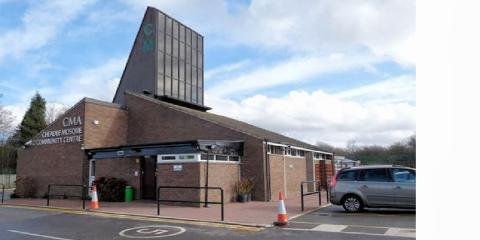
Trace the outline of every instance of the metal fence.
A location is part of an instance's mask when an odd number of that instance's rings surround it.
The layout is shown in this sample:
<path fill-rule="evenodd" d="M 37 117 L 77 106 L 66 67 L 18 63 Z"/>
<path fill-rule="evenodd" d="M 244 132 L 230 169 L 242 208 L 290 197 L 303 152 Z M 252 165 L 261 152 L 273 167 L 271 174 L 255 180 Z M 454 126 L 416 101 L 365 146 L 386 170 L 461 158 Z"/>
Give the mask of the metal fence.
<path fill-rule="evenodd" d="M 1 185 L 5 185 L 5 188 L 14 188 L 15 186 L 16 174 L 0 174 L 0 183 Z"/>
<path fill-rule="evenodd" d="M 87 186 L 85 185 L 65 184 L 50 184 L 48 185 L 47 200 L 47 206 L 50 206 L 50 201 L 51 197 L 63 197 L 61 198 L 72 197 L 79 198 L 82 200 L 82 204 L 84 211 L 85 209 L 85 202 L 87 198 Z M 72 187 L 81 188 L 81 195 L 75 195 L 57 194 L 51 194 L 51 189 L 54 187 Z"/>

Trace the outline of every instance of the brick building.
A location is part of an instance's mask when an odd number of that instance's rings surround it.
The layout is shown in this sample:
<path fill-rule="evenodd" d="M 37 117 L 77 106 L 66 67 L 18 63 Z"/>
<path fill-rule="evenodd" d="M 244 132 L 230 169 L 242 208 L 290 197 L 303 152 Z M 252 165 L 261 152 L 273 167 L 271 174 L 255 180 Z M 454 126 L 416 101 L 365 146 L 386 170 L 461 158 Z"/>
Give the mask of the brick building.
<path fill-rule="evenodd" d="M 211 108 L 204 106 L 203 75 L 203 37 L 186 26 L 158 10 L 148 7 L 128 60 L 113 102 L 106 102 L 88 98 L 84 98 L 29 142 L 18 152 L 17 177 L 31 177 L 37 190 L 37 196 L 43 196 L 49 184 L 90 184 L 97 178 L 110 176 L 124 179 L 136 189 L 136 199 L 155 199 L 157 186 L 205 186 L 208 177 L 208 186 L 222 187 L 225 191 L 225 200 L 230 201 L 235 199 L 233 185 L 240 179 L 255 178 L 253 198 L 259 201 L 270 201 L 281 190 L 288 197 L 299 194 L 300 181 L 317 179 L 324 181 L 333 174 L 332 153 L 325 152 L 315 146 L 236 120 L 208 112 Z M 199 201 L 204 194 L 199 190 L 175 191 L 166 189 L 163 197 Z M 212 192 L 211 198 L 218 197 Z"/>

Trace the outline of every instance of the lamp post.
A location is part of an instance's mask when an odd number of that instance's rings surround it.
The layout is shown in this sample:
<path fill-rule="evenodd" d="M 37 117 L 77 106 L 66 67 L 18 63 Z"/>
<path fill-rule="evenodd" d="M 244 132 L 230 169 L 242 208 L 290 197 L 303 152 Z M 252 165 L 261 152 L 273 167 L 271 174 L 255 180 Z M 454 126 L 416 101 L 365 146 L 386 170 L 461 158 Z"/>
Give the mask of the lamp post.
<path fill-rule="evenodd" d="M 205 189 L 204 188 L 205 194 L 205 201 L 204 207 L 208 207 L 208 189 L 209 171 L 209 157 L 210 151 L 216 146 L 212 145 L 208 145 L 206 146 L 207 150 L 207 155 L 206 172 Z"/>

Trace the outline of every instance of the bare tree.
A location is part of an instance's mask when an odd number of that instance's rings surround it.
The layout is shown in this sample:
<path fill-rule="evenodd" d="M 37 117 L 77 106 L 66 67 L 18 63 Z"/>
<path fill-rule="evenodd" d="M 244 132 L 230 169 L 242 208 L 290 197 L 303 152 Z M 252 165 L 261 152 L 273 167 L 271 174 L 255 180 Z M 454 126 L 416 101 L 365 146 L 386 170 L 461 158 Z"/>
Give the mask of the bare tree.
<path fill-rule="evenodd" d="M 0 141 L 3 141 L 11 133 L 12 129 L 13 126 L 12 126 L 14 119 L 13 114 L 8 109 L 4 108 L 4 106 L 0 104 Z M 0 97 L 2 96 L 0 93 Z"/>
<path fill-rule="evenodd" d="M 54 103 L 49 103 L 48 105 L 47 103 L 45 118 L 47 124 L 50 124 L 56 120 L 65 113 L 65 112 L 68 108 L 68 107 L 62 104 Z"/>

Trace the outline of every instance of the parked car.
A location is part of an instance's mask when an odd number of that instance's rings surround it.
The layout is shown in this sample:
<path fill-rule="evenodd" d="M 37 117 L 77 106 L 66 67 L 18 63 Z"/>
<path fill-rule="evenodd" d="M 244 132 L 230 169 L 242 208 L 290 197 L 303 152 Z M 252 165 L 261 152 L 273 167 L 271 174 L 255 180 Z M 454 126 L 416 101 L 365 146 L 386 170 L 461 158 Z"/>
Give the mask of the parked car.
<path fill-rule="evenodd" d="M 416 208 L 416 170 L 408 167 L 392 165 L 371 165 L 367 166 L 352 167 L 342 169 L 331 179 L 330 186 L 330 200 L 332 204 L 341 205 L 348 212 L 357 212 L 361 210 L 365 207 L 370 207 L 375 208 L 379 207 L 406 208 Z"/>

